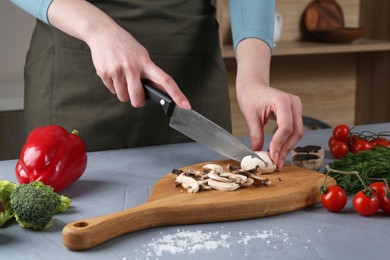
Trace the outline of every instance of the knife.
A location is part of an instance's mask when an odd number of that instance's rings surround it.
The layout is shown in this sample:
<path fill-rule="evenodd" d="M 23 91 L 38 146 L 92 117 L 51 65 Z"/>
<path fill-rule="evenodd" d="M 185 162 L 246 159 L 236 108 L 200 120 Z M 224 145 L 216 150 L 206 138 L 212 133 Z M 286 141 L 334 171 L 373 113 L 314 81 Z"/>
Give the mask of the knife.
<path fill-rule="evenodd" d="M 142 80 L 146 99 L 158 104 L 163 108 L 165 115 L 170 118 L 169 126 L 197 142 L 222 155 L 226 157 L 240 162 L 246 156 L 250 155 L 258 158 L 259 156 L 250 149 L 243 143 L 227 131 L 202 115 L 191 109 L 187 110 L 182 109 L 176 105 L 170 96 L 163 92 L 146 80 Z"/>

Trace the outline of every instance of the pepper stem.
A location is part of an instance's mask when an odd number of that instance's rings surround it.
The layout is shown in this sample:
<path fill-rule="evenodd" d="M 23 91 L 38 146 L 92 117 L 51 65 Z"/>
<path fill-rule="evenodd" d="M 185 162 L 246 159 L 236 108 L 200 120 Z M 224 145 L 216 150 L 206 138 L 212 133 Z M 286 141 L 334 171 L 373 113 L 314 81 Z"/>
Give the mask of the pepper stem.
<path fill-rule="evenodd" d="M 79 135 L 79 132 L 76 130 L 74 130 L 70 133 L 77 135 Z"/>

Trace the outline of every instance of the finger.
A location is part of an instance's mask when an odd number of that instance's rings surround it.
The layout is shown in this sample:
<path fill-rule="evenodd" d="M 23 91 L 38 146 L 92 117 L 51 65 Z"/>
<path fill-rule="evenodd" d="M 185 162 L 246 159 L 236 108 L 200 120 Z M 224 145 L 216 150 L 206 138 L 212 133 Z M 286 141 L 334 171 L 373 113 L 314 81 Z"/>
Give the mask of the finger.
<path fill-rule="evenodd" d="M 166 92 L 180 108 L 185 109 L 191 109 L 191 106 L 189 101 L 186 96 L 185 96 L 171 76 L 167 74 L 157 66 L 153 65 L 146 70 L 144 74 L 145 78 L 146 78 L 151 81 L 158 87 Z"/>
<path fill-rule="evenodd" d="M 127 88 L 126 78 L 121 74 L 123 73 L 118 73 L 118 74 L 114 76 L 113 81 L 114 87 L 118 98 L 121 102 L 125 102 L 129 101 L 130 98 L 129 95 Z"/>
<path fill-rule="evenodd" d="M 103 83 L 111 93 L 115 95 L 116 93 L 114 85 L 112 80 L 110 79 L 112 78 L 101 78 L 103 82 Z"/>
<path fill-rule="evenodd" d="M 145 100 L 145 96 L 140 76 L 139 76 L 128 74 L 126 78 L 127 84 L 127 90 L 129 94 L 130 98 L 131 105 L 136 108 L 138 108 L 144 106 L 146 102 Z"/>
<path fill-rule="evenodd" d="M 263 128 L 264 124 L 261 120 L 257 115 L 256 113 L 250 113 L 251 115 L 246 118 L 247 123 L 249 128 L 250 136 L 250 144 L 251 144 L 250 148 L 255 151 L 260 151 L 262 148 L 264 144 L 264 133 Z"/>
<path fill-rule="evenodd" d="M 283 115 L 291 115 L 290 120 L 285 118 L 281 115 L 278 119 L 280 119 L 280 125 L 278 122 L 278 127 L 275 139 L 274 143 L 271 142 L 271 146 L 270 150 L 274 153 L 278 152 L 278 165 L 280 169 L 283 167 L 284 161 L 287 155 L 294 147 L 302 137 L 304 132 L 303 128 L 302 117 L 302 105 L 301 101 L 298 97 L 294 96 L 290 96 L 289 108 L 290 112 L 286 111 Z M 277 146 L 280 145 L 280 147 Z"/>
<path fill-rule="evenodd" d="M 271 157 L 280 168 L 284 165 L 280 162 L 284 160 L 284 154 L 281 153 L 282 148 L 285 144 L 288 139 L 293 132 L 293 126 L 294 128 L 293 119 L 293 114 L 290 101 L 287 95 L 279 101 L 277 106 L 275 109 L 274 113 L 276 117 L 277 126 L 277 130 L 275 132 L 273 136 L 270 145 L 270 149 L 269 147 Z"/>
<path fill-rule="evenodd" d="M 280 163 L 282 168 L 284 160 L 287 155 L 295 146 L 303 136 L 304 134 L 304 130 L 302 118 L 302 105 L 300 99 L 296 97 L 293 97 L 292 107 L 293 119 L 293 131 L 281 149 L 281 158 Z"/>

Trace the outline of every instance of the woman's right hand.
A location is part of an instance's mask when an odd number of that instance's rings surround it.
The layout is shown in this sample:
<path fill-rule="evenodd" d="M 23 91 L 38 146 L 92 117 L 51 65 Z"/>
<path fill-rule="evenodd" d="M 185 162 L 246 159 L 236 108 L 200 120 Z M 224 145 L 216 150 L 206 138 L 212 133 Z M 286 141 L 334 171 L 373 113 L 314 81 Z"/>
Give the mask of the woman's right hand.
<path fill-rule="evenodd" d="M 188 109 L 190 108 L 189 102 L 171 76 L 170 76 L 157 66 L 153 62 L 150 58 L 148 51 L 140 44 L 125 30 L 117 26 L 117 28 L 93 37 L 88 43 L 91 49 L 93 62 L 98 75 L 106 86 L 112 93 L 117 95 L 118 99 L 123 102 L 130 101 L 133 107 L 140 107 L 144 105 L 145 100 L 143 87 L 141 83 L 141 79 L 148 79 L 161 89 L 168 93 L 176 103 L 183 108 Z"/>
<path fill-rule="evenodd" d="M 91 50 L 92 58 L 97 74 L 102 80 L 105 85 L 112 93 L 117 95 L 118 99 L 122 102 L 126 102 L 130 101 L 132 106 L 137 107 L 142 107 L 145 103 L 145 97 L 141 79 L 148 79 L 156 86 L 167 93 L 179 107 L 186 109 L 190 109 L 190 103 L 175 82 L 174 79 L 153 63 L 146 49 L 130 34 L 113 21 L 110 17 L 90 3 L 83 0 L 54 0 L 49 8 L 48 15 L 50 23 L 55 27 L 70 35 L 86 42 Z"/>

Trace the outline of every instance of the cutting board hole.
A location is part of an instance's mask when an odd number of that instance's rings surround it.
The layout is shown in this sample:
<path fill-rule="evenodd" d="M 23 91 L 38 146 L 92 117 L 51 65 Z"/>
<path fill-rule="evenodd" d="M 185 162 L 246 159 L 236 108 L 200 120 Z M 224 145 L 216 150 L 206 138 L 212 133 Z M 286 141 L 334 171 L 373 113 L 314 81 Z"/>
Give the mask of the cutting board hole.
<path fill-rule="evenodd" d="M 88 223 L 86 222 L 78 222 L 74 224 L 74 227 L 81 228 L 79 227 L 84 227 L 88 226 Z"/>

